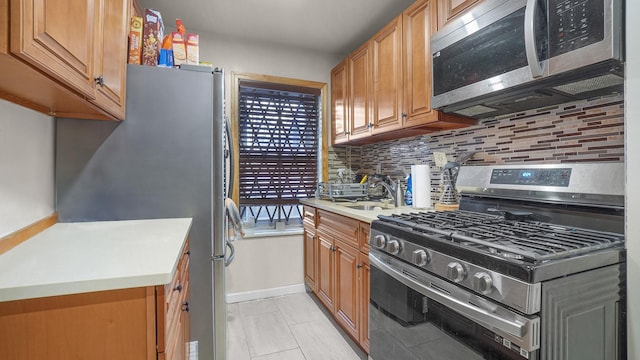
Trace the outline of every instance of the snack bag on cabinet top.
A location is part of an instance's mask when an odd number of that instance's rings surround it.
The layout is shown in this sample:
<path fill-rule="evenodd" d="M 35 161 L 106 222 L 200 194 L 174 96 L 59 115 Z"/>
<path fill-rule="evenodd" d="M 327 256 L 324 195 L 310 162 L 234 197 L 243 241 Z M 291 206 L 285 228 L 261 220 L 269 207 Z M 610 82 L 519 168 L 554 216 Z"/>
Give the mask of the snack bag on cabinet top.
<path fill-rule="evenodd" d="M 195 34 L 188 34 L 186 40 L 186 42 L 187 64 L 191 64 L 198 65 L 199 63 L 199 35 Z"/>
<path fill-rule="evenodd" d="M 162 41 L 163 37 L 164 28 L 161 16 L 159 12 L 151 9 L 146 9 L 145 12 L 142 51 L 142 64 L 152 66 L 157 66 L 160 47 L 160 42 Z"/>
<path fill-rule="evenodd" d="M 131 18 L 130 25 L 128 53 L 128 64 L 141 64 L 142 38 L 143 21 L 142 17 L 132 16 Z"/>

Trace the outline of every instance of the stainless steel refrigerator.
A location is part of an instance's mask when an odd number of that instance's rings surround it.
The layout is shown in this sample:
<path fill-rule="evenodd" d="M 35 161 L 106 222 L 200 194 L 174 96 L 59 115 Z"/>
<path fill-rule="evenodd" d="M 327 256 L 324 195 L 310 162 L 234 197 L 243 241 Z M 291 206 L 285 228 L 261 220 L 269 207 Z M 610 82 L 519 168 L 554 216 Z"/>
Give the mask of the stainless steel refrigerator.
<path fill-rule="evenodd" d="M 128 65 L 127 73 L 126 119 L 121 122 L 114 122 L 57 118 L 56 123 L 56 160 L 55 164 L 56 206 L 59 222 L 94 221 L 185 217 L 192 217 L 193 221 L 190 237 L 190 277 L 191 281 L 190 308 L 190 332 L 192 341 L 198 341 L 199 359 L 224 360 L 226 351 L 225 258 L 229 261 L 230 254 L 226 228 L 230 210 L 236 223 L 239 219 L 235 205 L 225 198 L 225 163 L 229 161 L 225 148 L 224 75 L 222 71 L 195 71 Z"/>

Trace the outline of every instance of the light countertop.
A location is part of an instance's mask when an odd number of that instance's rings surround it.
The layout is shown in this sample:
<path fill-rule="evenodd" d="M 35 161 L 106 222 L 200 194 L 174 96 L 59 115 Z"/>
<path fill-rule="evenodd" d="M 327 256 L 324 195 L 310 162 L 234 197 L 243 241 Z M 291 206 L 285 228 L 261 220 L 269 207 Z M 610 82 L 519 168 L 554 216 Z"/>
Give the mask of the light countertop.
<path fill-rule="evenodd" d="M 168 284 L 172 279 L 192 223 L 192 218 L 165 219 L 66 223 L 58 223 L 31 238 L 0 256 L 0 301 L 6 301 L 89 292 Z"/>
<path fill-rule="evenodd" d="M 434 210 L 432 209 L 417 209 L 410 206 L 405 206 L 390 208 L 377 208 L 374 210 L 360 210 L 349 207 L 352 205 L 363 204 L 368 204 L 374 206 L 379 203 L 368 201 L 359 201 L 355 203 L 325 200 L 311 198 L 299 200 L 302 204 L 333 212 L 337 214 L 345 216 L 369 223 L 377 219 L 378 215 L 387 215 Z"/>

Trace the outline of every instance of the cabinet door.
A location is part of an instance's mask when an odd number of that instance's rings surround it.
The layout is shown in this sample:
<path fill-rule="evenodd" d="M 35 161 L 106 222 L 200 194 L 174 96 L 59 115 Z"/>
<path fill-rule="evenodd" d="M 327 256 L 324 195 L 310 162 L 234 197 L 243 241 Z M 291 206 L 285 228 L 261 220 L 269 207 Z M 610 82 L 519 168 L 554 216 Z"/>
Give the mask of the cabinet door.
<path fill-rule="evenodd" d="M 370 135 L 371 121 L 371 66 L 371 61 L 369 41 L 359 48 L 348 57 L 349 79 L 349 105 L 348 109 L 349 113 L 349 124 L 350 140 L 366 137 Z"/>
<path fill-rule="evenodd" d="M 359 313 L 360 309 L 358 305 L 359 299 L 357 296 L 358 292 L 357 288 L 359 275 L 358 260 L 358 251 L 350 246 L 345 244 L 340 241 L 336 241 L 335 250 L 336 283 L 335 302 L 335 314 L 337 322 L 341 324 L 346 331 L 355 339 L 359 339 Z"/>
<path fill-rule="evenodd" d="M 347 61 L 346 59 L 331 70 L 331 93 L 332 115 L 332 144 L 339 144 L 345 142 L 349 139 L 348 116 L 348 74 Z"/>
<path fill-rule="evenodd" d="M 125 83 L 127 50 L 126 46 L 127 42 L 129 1 L 125 0 L 102 0 L 102 7 L 98 30 L 98 42 L 96 46 L 96 69 L 93 76 L 102 80 L 96 86 L 96 104 L 119 119 L 123 119 L 125 114 Z"/>
<path fill-rule="evenodd" d="M 317 290 L 317 296 L 332 313 L 334 312 L 334 283 L 335 279 L 334 268 L 334 249 L 333 240 L 319 232 L 318 233 L 318 251 L 317 278 L 316 282 Z"/>
<path fill-rule="evenodd" d="M 402 98 L 402 63 L 401 59 L 402 51 L 402 17 L 397 17 L 377 34 L 371 39 L 373 58 L 373 125 L 372 133 L 374 134 L 398 129 L 402 127 L 402 118 L 401 114 Z"/>
<path fill-rule="evenodd" d="M 480 0 L 438 0 L 438 29 L 442 28 L 448 22 L 452 20 L 461 13 L 477 4 Z"/>
<path fill-rule="evenodd" d="M 13 54 L 67 86 L 83 95 L 89 99 L 95 99 L 94 81 L 95 46 L 99 6 L 100 2 L 91 0 L 11 0 L 10 50 Z"/>
<path fill-rule="evenodd" d="M 404 110 L 406 115 L 403 126 L 410 127 L 438 120 L 430 106 L 431 92 L 431 62 L 430 37 L 436 30 L 434 9 L 433 5 L 434 0 L 422 0 L 416 2 L 403 12 L 404 72 Z"/>
<path fill-rule="evenodd" d="M 148 310 L 154 308 L 154 288 L 132 288 L 3 302 L 0 302 L 0 358 L 4 360 L 59 360 L 80 359 L 103 360 L 146 360 L 155 359 L 155 317 L 148 317 Z"/>
<path fill-rule="evenodd" d="M 181 327 L 179 330 L 181 333 L 181 337 L 179 349 L 178 359 L 188 360 L 190 357 L 190 350 L 189 346 L 190 338 L 190 274 L 189 259 L 190 255 L 189 244 L 187 243 L 183 253 L 183 258 L 186 258 L 183 270 L 184 287 L 183 292 L 183 296 L 181 304 L 181 310 L 180 321 Z"/>
<path fill-rule="evenodd" d="M 310 228 L 305 224 L 303 229 L 304 239 L 304 278 L 305 282 L 312 290 L 312 291 L 316 292 L 316 262 L 317 238 L 315 233 L 315 229 Z"/>
<path fill-rule="evenodd" d="M 359 276 L 358 281 L 358 296 L 360 307 L 360 335 L 359 340 L 360 344 L 367 353 L 369 352 L 369 339 L 368 322 L 370 290 L 370 267 L 368 254 L 360 252 L 358 255 Z"/>

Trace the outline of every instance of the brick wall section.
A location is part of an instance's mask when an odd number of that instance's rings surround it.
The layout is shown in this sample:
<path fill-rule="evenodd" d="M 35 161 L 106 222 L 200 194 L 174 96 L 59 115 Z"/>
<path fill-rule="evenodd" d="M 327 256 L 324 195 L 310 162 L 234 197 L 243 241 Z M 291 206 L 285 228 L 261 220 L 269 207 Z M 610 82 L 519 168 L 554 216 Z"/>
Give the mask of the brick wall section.
<path fill-rule="evenodd" d="M 475 126 L 463 129 L 391 141 L 358 147 L 350 146 L 350 157 L 347 147 L 333 148 L 330 152 L 329 171 L 331 180 L 338 167 L 345 167 L 350 162 L 354 170 L 360 169 L 364 173 L 373 173 L 380 162 L 383 173 L 388 174 L 395 178 L 403 177 L 410 172 L 410 165 L 427 163 L 431 165 L 432 177 L 432 189 L 436 190 L 440 177 L 440 171 L 435 166 L 432 151 L 446 152 L 448 160 L 454 160 L 462 152 L 475 151 L 474 156 L 466 163 L 474 165 L 497 164 L 517 164 L 560 163 L 611 161 L 620 162 L 624 161 L 624 103 L 622 94 L 590 101 L 576 102 L 548 108 L 538 109 L 496 118 L 482 120 Z"/>

